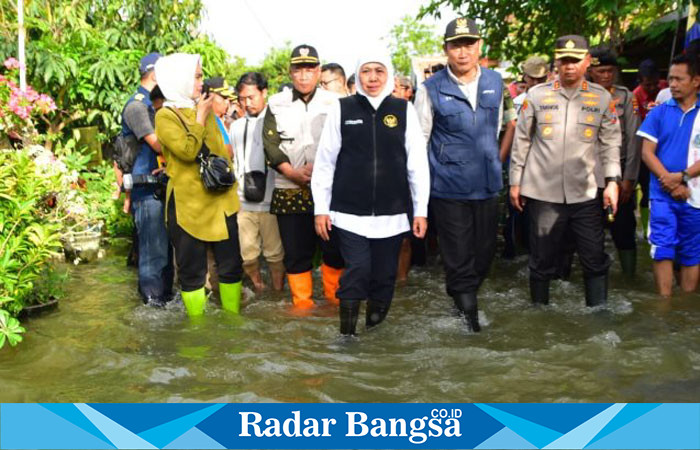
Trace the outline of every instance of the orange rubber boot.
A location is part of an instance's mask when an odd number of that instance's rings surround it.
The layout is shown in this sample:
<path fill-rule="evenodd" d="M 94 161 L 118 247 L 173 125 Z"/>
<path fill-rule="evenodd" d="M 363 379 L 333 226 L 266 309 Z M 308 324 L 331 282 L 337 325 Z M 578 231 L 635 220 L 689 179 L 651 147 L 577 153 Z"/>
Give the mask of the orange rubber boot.
<path fill-rule="evenodd" d="M 328 302 L 335 305 L 339 305 L 339 300 L 336 295 L 336 292 L 339 286 L 339 281 L 344 269 L 336 269 L 322 263 L 321 268 L 324 291 L 324 295 Z"/>
<path fill-rule="evenodd" d="M 314 303 L 312 299 L 312 275 L 311 271 L 298 274 L 287 274 L 287 278 L 291 293 L 294 306 L 300 308 L 307 309 L 313 307 Z"/>

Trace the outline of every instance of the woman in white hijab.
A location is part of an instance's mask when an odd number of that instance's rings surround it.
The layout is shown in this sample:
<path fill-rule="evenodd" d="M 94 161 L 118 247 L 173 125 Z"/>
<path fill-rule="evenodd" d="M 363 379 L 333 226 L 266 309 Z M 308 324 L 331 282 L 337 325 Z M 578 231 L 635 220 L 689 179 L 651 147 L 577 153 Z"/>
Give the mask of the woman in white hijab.
<path fill-rule="evenodd" d="M 212 111 L 213 96 L 202 96 L 203 74 L 199 55 L 177 53 L 160 58 L 154 68 L 160 88 L 166 99 L 164 106 L 156 113 L 155 124 L 156 133 L 167 162 L 166 172 L 169 177 L 166 198 L 166 213 L 168 230 L 174 247 L 183 299 L 188 315 L 195 316 L 203 314 L 206 302 L 205 281 L 207 270 L 207 246 L 213 250 L 220 282 L 219 289 L 223 308 L 234 313 L 239 313 L 242 271 L 236 214 L 239 208 L 236 185 L 223 192 L 214 193 L 207 190 L 202 183 L 196 158 L 205 143 L 210 152 L 228 160 L 230 165 L 230 158 Z"/>
<path fill-rule="evenodd" d="M 394 86 L 391 59 L 384 53 L 374 53 L 360 59 L 357 65 L 357 94 L 341 99 L 328 115 L 319 145 L 311 181 L 315 210 L 316 231 L 322 239 L 329 240 L 328 230 L 335 228 L 346 265 L 337 294 L 340 301 L 340 331 L 342 335 L 354 335 L 361 301 L 367 300 L 366 327 L 370 328 L 384 321 L 393 298 L 399 251 L 404 235 L 412 230 L 415 236 L 422 238 L 427 230 L 427 209 L 430 186 L 426 143 L 413 104 L 391 96 Z M 412 207 L 414 218 L 411 225 L 408 216 Z"/>

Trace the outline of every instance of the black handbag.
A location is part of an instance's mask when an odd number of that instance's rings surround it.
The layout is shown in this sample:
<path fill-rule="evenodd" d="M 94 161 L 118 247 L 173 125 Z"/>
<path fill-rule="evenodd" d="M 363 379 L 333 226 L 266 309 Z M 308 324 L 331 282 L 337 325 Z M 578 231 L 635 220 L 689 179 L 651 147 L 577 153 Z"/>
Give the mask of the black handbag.
<path fill-rule="evenodd" d="M 265 172 L 259 171 L 244 172 L 243 191 L 246 201 L 254 203 L 259 203 L 264 200 L 266 188 L 267 170 L 267 166 L 265 166 Z M 244 131 L 243 148 L 243 162 L 244 166 L 246 157 L 245 153 L 247 142 L 248 120 L 247 118 Z"/>
<path fill-rule="evenodd" d="M 196 161 L 200 164 L 200 175 L 203 185 L 208 191 L 217 192 L 225 191 L 231 188 L 235 183 L 235 176 L 228 160 L 227 159 L 211 153 L 209 149 L 203 141 L 202 146 L 196 157 Z M 167 107 L 175 113 L 187 131 L 190 132 L 186 124 L 179 111 L 173 108 Z"/>
<path fill-rule="evenodd" d="M 205 143 L 202 143 L 202 147 L 196 158 L 200 165 L 200 175 L 202 182 L 207 190 L 216 192 L 221 191 L 225 191 L 231 188 L 235 183 L 235 177 L 228 160 L 217 155 L 211 153 Z"/>

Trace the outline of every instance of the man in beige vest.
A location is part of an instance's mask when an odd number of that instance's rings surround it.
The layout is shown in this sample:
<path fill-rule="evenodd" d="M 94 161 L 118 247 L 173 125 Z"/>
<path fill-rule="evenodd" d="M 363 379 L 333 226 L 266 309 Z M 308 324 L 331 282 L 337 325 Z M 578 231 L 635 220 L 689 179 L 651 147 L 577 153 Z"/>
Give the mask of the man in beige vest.
<path fill-rule="evenodd" d="M 290 62 L 290 73 L 293 89 L 284 91 L 270 97 L 263 125 L 263 143 L 268 163 L 275 171 L 275 188 L 272 195 L 270 212 L 276 215 L 284 249 L 284 263 L 294 305 L 300 308 L 311 308 L 314 304 L 312 297 L 312 261 L 317 245 L 321 247 L 323 254 L 322 272 L 325 298 L 336 305 L 339 301 L 335 295 L 343 266 L 343 261 L 333 232 L 330 241 L 321 241 L 316 234 L 314 224 L 314 208 L 309 184 L 318 144 L 328 111 L 338 100 L 338 94 L 317 88 L 321 72 L 318 54 L 314 46 L 300 45 L 293 49 Z"/>
<path fill-rule="evenodd" d="M 530 217 L 530 291 L 533 304 L 545 304 L 549 303 L 549 282 L 558 275 L 561 249 L 567 230 L 573 234 L 584 271 L 586 305 L 593 306 L 604 304 L 607 300 L 607 277 L 610 260 L 604 249 L 603 208 L 609 208 L 612 214 L 616 213 L 620 178 L 620 160 L 621 132 L 610 93 L 597 84 L 587 82 L 584 77 L 591 60 L 586 39 L 578 35 L 562 36 L 556 42 L 555 57 L 560 80 L 534 86 L 528 93 L 519 116 L 511 159 L 510 178 L 510 195 L 513 206 L 521 212 L 526 201 Z M 601 199 L 595 175 L 597 165 L 601 165 L 606 185 Z"/>

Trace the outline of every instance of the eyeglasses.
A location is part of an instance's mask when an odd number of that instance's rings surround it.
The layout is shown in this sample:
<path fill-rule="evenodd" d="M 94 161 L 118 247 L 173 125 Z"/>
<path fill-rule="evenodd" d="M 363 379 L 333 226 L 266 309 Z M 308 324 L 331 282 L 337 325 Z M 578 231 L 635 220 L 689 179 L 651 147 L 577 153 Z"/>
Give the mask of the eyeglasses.
<path fill-rule="evenodd" d="M 338 80 L 338 77 L 328 80 L 322 80 L 318 83 L 322 86 L 321 87 L 325 88 L 326 87 L 332 83 Z"/>

